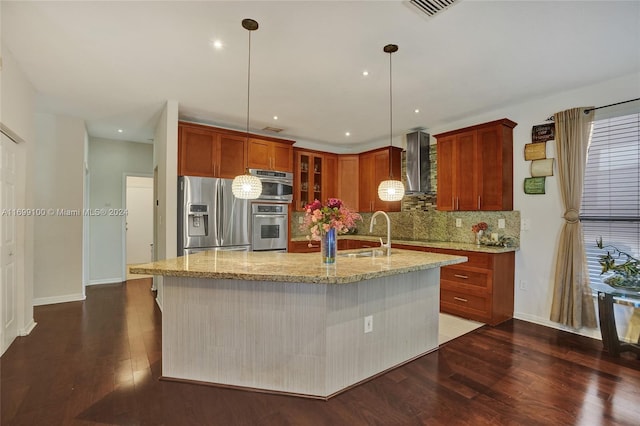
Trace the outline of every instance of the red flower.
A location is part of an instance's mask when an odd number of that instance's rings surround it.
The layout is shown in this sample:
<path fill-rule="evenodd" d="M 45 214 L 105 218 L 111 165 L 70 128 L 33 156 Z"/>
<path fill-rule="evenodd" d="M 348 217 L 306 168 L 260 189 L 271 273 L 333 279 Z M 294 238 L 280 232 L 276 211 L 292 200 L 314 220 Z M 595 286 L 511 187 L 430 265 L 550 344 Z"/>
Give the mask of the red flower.
<path fill-rule="evenodd" d="M 474 233 L 476 233 L 482 230 L 483 231 L 487 230 L 488 228 L 488 227 L 487 223 L 483 222 L 480 222 L 472 226 L 472 228 L 471 228 Z"/>

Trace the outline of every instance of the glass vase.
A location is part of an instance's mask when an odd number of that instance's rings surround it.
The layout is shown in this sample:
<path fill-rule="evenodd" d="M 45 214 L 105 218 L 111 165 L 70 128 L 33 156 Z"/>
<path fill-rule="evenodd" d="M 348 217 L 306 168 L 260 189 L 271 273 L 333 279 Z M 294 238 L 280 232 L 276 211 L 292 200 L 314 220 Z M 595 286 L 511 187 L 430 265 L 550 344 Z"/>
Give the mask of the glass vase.
<path fill-rule="evenodd" d="M 475 243 L 476 245 L 480 245 L 481 243 L 481 239 L 483 235 L 483 230 L 479 230 L 475 235 Z"/>
<path fill-rule="evenodd" d="M 333 264 L 336 260 L 337 246 L 336 229 L 332 228 L 324 234 L 321 238 L 321 258 L 323 264 Z"/>

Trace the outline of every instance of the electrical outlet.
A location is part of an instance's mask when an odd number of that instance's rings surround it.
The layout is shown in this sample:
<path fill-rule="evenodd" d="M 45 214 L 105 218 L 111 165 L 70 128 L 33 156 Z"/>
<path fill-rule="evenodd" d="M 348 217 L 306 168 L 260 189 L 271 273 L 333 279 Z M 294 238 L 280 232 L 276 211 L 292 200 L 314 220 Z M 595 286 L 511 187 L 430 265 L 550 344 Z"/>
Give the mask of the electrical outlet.
<path fill-rule="evenodd" d="M 519 285 L 520 290 L 526 291 L 527 289 L 528 284 L 527 281 L 524 280 L 520 280 Z"/>
<path fill-rule="evenodd" d="M 462 219 L 458 218 L 456 218 L 456 222 L 455 223 L 457 228 L 463 227 L 462 226 Z"/>
<path fill-rule="evenodd" d="M 528 231 L 530 230 L 530 226 L 531 224 L 530 219 L 522 219 L 521 224 L 521 231 Z"/>
<path fill-rule="evenodd" d="M 303 223 L 303 219 L 304 219 L 301 215 L 298 219 L 299 224 L 302 224 Z"/>
<path fill-rule="evenodd" d="M 498 228 L 500 229 L 504 229 L 505 227 L 505 219 L 503 218 L 499 219 L 498 220 Z"/>
<path fill-rule="evenodd" d="M 373 318 L 371 315 L 364 317 L 364 333 L 367 333 L 372 332 L 373 328 Z"/>

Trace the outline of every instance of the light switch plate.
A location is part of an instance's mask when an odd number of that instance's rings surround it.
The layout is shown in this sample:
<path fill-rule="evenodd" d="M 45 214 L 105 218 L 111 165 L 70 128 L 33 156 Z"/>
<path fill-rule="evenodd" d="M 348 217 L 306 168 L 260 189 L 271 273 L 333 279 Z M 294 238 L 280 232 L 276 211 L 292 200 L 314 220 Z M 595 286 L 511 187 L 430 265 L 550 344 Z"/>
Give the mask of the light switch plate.
<path fill-rule="evenodd" d="M 364 333 L 367 333 L 372 332 L 373 328 L 373 319 L 371 314 L 370 316 L 366 316 L 364 319 Z"/>
<path fill-rule="evenodd" d="M 498 228 L 500 229 L 504 229 L 505 227 L 505 219 L 501 218 L 502 219 L 498 219 Z"/>
<path fill-rule="evenodd" d="M 456 218 L 456 227 L 460 228 L 461 226 L 462 228 L 462 219 L 458 218 Z"/>

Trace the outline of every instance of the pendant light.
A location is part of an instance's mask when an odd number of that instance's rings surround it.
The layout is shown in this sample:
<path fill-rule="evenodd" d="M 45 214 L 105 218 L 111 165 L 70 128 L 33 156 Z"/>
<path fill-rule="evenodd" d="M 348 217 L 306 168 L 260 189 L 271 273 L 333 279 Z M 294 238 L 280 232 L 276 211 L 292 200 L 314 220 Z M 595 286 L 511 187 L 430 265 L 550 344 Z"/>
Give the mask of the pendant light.
<path fill-rule="evenodd" d="M 262 192 L 262 181 L 257 177 L 249 174 L 248 169 L 246 174 L 236 176 L 233 180 L 232 185 L 232 191 L 235 197 L 241 199 L 255 199 L 259 197 Z M 249 37 L 247 87 L 247 103 L 246 126 L 246 138 L 247 144 L 249 137 L 250 87 L 251 61 L 251 32 L 257 30 L 259 26 L 256 20 L 250 19 L 243 19 L 242 23 L 242 27 L 248 30 Z"/>
<path fill-rule="evenodd" d="M 393 180 L 392 161 L 392 151 L 390 148 L 389 153 L 389 179 L 381 182 L 378 188 L 378 196 L 383 201 L 401 201 L 405 192 L 404 184 L 399 180 Z M 391 55 L 398 50 L 398 46 L 393 44 L 389 44 L 383 47 L 384 53 L 389 53 L 389 79 L 390 119 L 390 147 L 393 147 L 392 137 L 393 133 L 393 125 L 392 119 L 393 115 L 392 100 L 392 68 Z"/>

